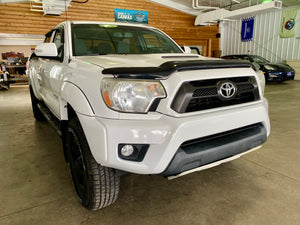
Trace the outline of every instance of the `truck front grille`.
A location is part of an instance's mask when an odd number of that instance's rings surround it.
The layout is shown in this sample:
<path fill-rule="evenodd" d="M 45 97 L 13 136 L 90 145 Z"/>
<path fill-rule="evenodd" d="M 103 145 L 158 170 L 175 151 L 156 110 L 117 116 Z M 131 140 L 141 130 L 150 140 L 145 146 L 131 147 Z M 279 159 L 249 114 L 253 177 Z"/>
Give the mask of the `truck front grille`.
<path fill-rule="evenodd" d="M 254 77 L 238 77 L 236 78 L 228 78 L 205 80 L 187 82 L 183 83 L 176 94 L 171 106 L 172 109 L 179 113 L 184 113 L 216 108 L 221 107 L 245 103 L 260 100 L 258 86 Z"/>

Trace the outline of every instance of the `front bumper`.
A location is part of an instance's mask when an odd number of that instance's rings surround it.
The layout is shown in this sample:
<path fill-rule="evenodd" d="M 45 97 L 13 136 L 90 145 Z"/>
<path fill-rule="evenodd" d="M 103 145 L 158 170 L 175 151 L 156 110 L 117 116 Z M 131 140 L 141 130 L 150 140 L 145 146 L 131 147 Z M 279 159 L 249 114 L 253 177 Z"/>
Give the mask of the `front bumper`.
<path fill-rule="evenodd" d="M 263 144 L 267 139 L 267 132 L 264 126 L 259 123 L 218 134 L 194 140 L 192 140 L 182 144 L 176 153 L 173 159 L 167 168 L 161 175 L 166 176 L 176 175 L 189 170 L 196 168 L 201 167 L 220 160 L 229 158 L 236 155 L 240 154 Z"/>
<path fill-rule="evenodd" d="M 96 161 L 102 165 L 113 168 L 134 173 L 145 174 L 161 174 L 167 169 L 178 150 L 184 142 L 213 135 L 233 130 L 255 124 L 261 124 L 265 132 L 265 136 L 269 136 L 270 126 L 268 115 L 268 104 L 266 98 L 261 101 L 236 107 L 228 107 L 225 109 L 213 110 L 201 113 L 202 114 L 177 118 L 157 113 L 153 116 L 149 115 L 149 119 L 145 115 L 143 119 L 120 119 L 116 120 L 97 117 L 91 117 L 79 114 L 78 116 L 82 125 L 92 153 Z M 141 162 L 137 162 L 121 159 L 118 155 L 118 146 L 120 143 L 139 144 L 145 144 L 150 145 L 144 158 Z M 220 160 L 217 156 L 213 161 Z M 258 140 L 257 144 L 262 144 Z"/>
<path fill-rule="evenodd" d="M 234 155 L 230 157 L 214 162 L 198 167 L 197 167 L 193 169 L 187 170 L 179 174 L 174 175 L 170 176 L 167 177 L 168 180 L 170 180 L 189 174 L 195 172 L 204 170 L 220 165 L 224 163 L 229 162 L 238 158 L 239 158 L 244 155 L 257 150 L 261 148 L 261 146 L 259 146 L 254 148 L 253 148 L 249 150 L 236 155 Z"/>

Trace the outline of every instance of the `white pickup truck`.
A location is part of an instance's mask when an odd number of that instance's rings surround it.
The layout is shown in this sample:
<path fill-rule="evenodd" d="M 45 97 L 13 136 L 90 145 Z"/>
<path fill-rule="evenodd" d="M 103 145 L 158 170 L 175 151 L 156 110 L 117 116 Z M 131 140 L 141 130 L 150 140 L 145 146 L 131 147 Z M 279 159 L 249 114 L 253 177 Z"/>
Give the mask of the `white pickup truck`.
<path fill-rule="evenodd" d="M 45 41 L 36 47 L 35 52 L 30 58 L 27 73 L 29 77 L 30 91 L 34 116 L 38 120 L 48 119 L 62 137 L 66 160 L 69 165 L 76 192 L 82 204 L 88 209 L 95 210 L 110 205 L 117 199 L 121 175 L 126 172 L 141 174 L 156 175 L 172 178 L 212 167 L 237 158 L 260 147 L 266 140 L 270 132 L 270 126 L 268 114 L 268 103 L 264 96 L 264 76 L 254 71 L 251 64 L 239 61 L 215 60 L 192 54 L 187 54 L 169 37 L 158 29 L 137 25 L 95 22 L 68 22 L 62 23 L 46 34 Z"/>

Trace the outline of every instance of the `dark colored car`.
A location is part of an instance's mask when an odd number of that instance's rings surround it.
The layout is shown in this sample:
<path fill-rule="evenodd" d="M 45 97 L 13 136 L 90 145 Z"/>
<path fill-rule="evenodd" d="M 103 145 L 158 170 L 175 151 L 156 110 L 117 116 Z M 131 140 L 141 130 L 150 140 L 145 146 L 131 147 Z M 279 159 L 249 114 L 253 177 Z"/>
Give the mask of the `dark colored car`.
<path fill-rule="evenodd" d="M 226 56 L 222 56 L 223 59 L 237 59 L 246 60 L 259 65 L 259 70 L 263 71 L 266 81 L 279 81 L 294 80 L 295 75 L 295 71 L 293 68 L 286 64 L 276 63 L 272 63 L 260 56 L 254 55 L 228 55 Z"/>

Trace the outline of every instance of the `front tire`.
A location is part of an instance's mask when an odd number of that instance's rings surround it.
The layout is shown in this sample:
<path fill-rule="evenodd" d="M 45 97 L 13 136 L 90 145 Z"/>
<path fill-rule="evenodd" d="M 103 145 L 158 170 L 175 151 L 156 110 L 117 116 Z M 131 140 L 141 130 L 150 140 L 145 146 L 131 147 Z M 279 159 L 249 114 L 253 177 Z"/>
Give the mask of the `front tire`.
<path fill-rule="evenodd" d="M 88 144 L 78 118 L 74 118 L 69 122 L 66 135 L 66 147 L 70 169 L 74 186 L 78 197 L 82 205 L 91 210 L 101 209 L 114 203 L 118 196 L 120 180 L 114 169 L 102 166 L 96 162 L 90 151 Z"/>

